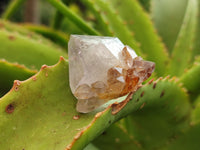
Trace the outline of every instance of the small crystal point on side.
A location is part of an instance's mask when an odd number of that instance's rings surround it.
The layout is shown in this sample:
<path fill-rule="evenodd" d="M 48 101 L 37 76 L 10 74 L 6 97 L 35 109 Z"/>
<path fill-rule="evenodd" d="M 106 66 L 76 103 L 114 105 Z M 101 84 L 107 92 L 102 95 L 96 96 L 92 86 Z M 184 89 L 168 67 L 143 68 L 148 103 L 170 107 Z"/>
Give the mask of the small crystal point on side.
<path fill-rule="evenodd" d="M 107 101 L 127 94 L 130 92 L 135 91 L 140 84 L 148 78 L 153 72 L 156 65 L 152 62 L 144 61 L 141 57 L 137 57 L 136 53 L 128 46 L 124 46 L 122 42 L 118 38 L 114 37 L 89 36 L 83 35 L 71 35 L 68 47 L 69 63 L 69 67 L 70 87 L 74 95 L 78 100 L 77 107 L 77 111 L 85 113 L 92 111 L 103 104 Z"/>

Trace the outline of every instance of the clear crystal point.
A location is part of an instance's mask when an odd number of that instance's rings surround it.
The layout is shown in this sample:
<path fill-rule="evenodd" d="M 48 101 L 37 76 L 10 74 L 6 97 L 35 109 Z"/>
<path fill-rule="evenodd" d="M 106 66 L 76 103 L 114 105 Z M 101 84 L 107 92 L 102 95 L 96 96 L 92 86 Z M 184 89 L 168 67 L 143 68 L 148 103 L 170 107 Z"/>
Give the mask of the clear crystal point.
<path fill-rule="evenodd" d="M 95 109 L 109 100 L 121 96 L 125 95 L 132 91 L 136 90 L 139 84 L 140 84 L 150 76 L 154 70 L 155 65 L 153 62 L 143 61 L 142 58 L 138 57 L 134 51 L 129 47 L 124 45 L 118 38 L 114 37 L 89 36 L 83 35 L 71 35 L 68 45 L 69 67 L 70 87 L 74 95 L 78 100 L 77 107 L 77 111 L 85 113 L 89 112 Z"/>

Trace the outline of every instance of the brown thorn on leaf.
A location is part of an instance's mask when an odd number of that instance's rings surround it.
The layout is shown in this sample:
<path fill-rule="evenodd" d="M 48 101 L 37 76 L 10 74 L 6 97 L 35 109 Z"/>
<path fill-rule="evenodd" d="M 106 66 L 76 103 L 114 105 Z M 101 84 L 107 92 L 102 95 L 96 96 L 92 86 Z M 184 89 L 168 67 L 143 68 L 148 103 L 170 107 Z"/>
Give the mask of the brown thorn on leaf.
<path fill-rule="evenodd" d="M 152 79 L 147 83 L 150 84 L 154 81 L 154 78 Z"/>
<path fill-rule="evenodd" d="M 154 82 L 153 87 L 153 89 L 155 89 L 157 84 L 157 82 Z"/>
<path fill-rule="evenodd" d="M 144 102 L 140 107 L 141 110 L 146 104 L 146 102 Z"/>
<path fill-rule="evenodd" d="M 160 94 L 160 98 L 164 96 L 165 92 L 166 91 L 162 91 L 161 96 Z"/>
<path fill-rule="evenodd" d="M 144 91 L 143 91 L 140 96 L 141 97 L 145 96 L 144 95 Z"/>
<path fill-rule="evenodd" d="M 49 66 L 45 65 L 42 65 L 41 70 L 43 70 L 47 68 Z"/>
<path fill-rule="evenodd" d="M 10 35 L 7 37 L 11 40 L 15 40 L 17 38 L 15 36 L 11 35 Z"/>

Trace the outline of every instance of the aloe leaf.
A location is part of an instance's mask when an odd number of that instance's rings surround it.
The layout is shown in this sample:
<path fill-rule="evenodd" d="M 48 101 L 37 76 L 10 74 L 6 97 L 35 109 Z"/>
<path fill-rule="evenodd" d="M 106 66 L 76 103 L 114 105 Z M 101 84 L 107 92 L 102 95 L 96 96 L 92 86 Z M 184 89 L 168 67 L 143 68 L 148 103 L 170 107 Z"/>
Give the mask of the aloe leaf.
<path fill-rule="evenodd" d="M 4 60 L 0 60 L 0 76 L 1 74 L 0 83 L 0 90 L 2 95 L 0 97 L 2 96 L 9 91 L 9 90 L 12 86 L 14 80 L 16 79 L 20 80 L 24 80 L 30 77 L 36 73 L 37 71 L 32 70 L 28 69 L 24 66 L 17 64 L 13 64 L 8 62 Z"/>
<path fill-rule="evenodd" d="M 200 145 L 199 143 L 200 133 L 200 101 L 200 96 L 196 102 L 196 103 L 195 107 L 192 112 L 191 117 L 190 128 L 186 130 L 185 129 L 184 135 L 180 136 L 182 137 L 177 137 L 177 139 L 175 140 L 166 148 L 163 150 L 172 150 L 177 149 L 186 150 L 190 149 L 194 150 L 198 150 Z"/>
<path fill-rule="evenodd" d="M 135 50 L 138 55 L 142 55 L 139 45 L 135 39 L 132 33 L 127 27 L 125 24 L 125 20 L 124 22 L 117 13 L 117 12 L 107 1 L 101 0 L 83 0 L 83 2 L 87 7 L 93 11 L 94 15 L 99 19 L 100 23 L 101 26 L 102 24 L 102 28 L 105 28 L 104 32 L 107 31 L 109 31 L 105 34 L 108 35 L 112 34 L 112 36 L 116 36 L 117 37 L 125 44 L 126 44 L 130 46 Z"/>
<path fill-rule="evenodd" d="M 41 36 L 39 36 L 29 31 L 12 24 L 5 22 L 1 21 L 0 24 L 1 24 L 0 31 L 0 39 L 1 43 L 0 52 L 0 58 L 6 59 L 8 61 L 14 63 L 16 62 L 20 64 L 24 64 L 27 67 L 31 69 L 38 69 L 44 64 L 51 65 L 55 64 L 59 57 L 63 56 L 67 57 L 67 55 L 60 47 L 45 39 Z"/>
<path fill-rule="evenodd" d="M 172 53 L 172 60 L 170 66 L 170 74 L 178 76 L 180 76 L 184 71 L 190 64 L 192 59 L 192 52 L 194 44 L 193 43 L 195 37 L 196 25 L 198 17 L 197 18 L 198 8 L 198 4 L 197 0 L 189 0 L 188 3 L 185 14 L 182 26 L 181 27 Z"/>
<path fill-rule="evenodd" d="M 118 113 L 122 113 L 124 111 L 129 111 L 133 113 L 127 118 L 123 119 L 124 123 L 117 123 L 113 125 L 107 130 L 99 137 L 93 141 L 93 145 L 94 144 L 101 149 L 109 150 L 111 149 L 128 150 L 132 148 L 137 149 L 159 149 L 163 147 L 166 147 L 173 137 L 183 134 L 182 132 L 189 127 L 189 123 L 191 106 L 189 102 L 188 97 L 184 89 L 178 85 L 177 81 L 170 79 L 166 79 L 148 83 L 138 90 L 133 96 L 132 100 L 128 102 L 126 106 Z M 130 124 L 130 128 L 128 127 Z"/>
<path fill-rule="evenodd" d="M 61 26 L 62 22 L 64 18 L 64 15 L 57 10 L 56 11 L 54 15 L 54 17 L 52 21 L 51 25 L 53 29 L 59 29 Z M 62 0 L 63 3 L 65 4 L 69 4 L 70 1 L 66 0 Z"/>
<path fill-rule="evenodd" d="M 77 26 L 86 33 L 88 34 L 95 35 L 99 35 L 99 33 L 91 27 L 81 18 L 67 7 L 62 1 L 52 0 L 46 0 L 51 4 L 66 17 L 71 20 L 74 24 L 75 25 Z"/>
<path fill-rule="evenodd" d="M 199 62 L 197 61 L 196 61 L 193 66 L 182 75 L 179 82 L 184 84 L 182 85 L 187 89 L 190 94 L 190 95 L 195 94 L 195 95 L 200 93 L 200 77 L 199 79 L 200 75 L 200 60 Z"/>
<path fill-rule="evenodd" d="M 111 0 L 109 5 L 113 5 L 113 6 L 126 23 L 126 25 L 134 34 L 135 39 L 140 43 L 140 47 L 142 52 L 146 55 L 146 59 L 153 61 L 156 63 L 156 71 L 158 76 L 163 76 L 166 71 L 166 67 L 169 60 L 167 51 L 166 50 L 164 45 L 156 33 L 152 23 L 148 15 L 139 4 L 136 0 L 122 0 L 124 1 L 116 0 Z"/>
<path fill-rule="evenodd" d="M 67 49 L 67 44 L 69 43 L 67 43 L 69 39 L 69 35 L 63 33 L 47 27 L 45 26 L 41 26 L 29 24 L 26 24 L 22 26 L 32 31 L 42 35 L 43 36 L 49 39 L 57 44 L 61 46 L 65 49 Z"/>
<path fill-rule="evenodd" d="M 151 0 L 151 15 L 156 28 L 161 36 L 169 51 L 170 52 L 172 52 L 173 49 L 179 33 L 181 27 L 183 23 L 183 19 L 186 13 L 186 8 L 189 1 L 190 0 L 175 0 L 177 1 L 171 0 Z"/>
<path fill-rule="evenodd" d="M 127 128 L 121 125 L 118 122 L 110 126 L 107 130 L 103 132 L 101 136 L 100 136 L 96 139 L 93 142 L 93 144 L 97 146 L 101 149 L 106 150 L 130 150 L 132 149 L 137 150 L 141 150 L 142 148 L 140 144 L 135 138 L 135 137 L 129 134 Z"/>
<path fill-rule="evenodd" d="M 1 120 L 0 124 L 1 132 L 0 137 L 1 141 L 0 144 L 2 149 L 13 149 L 17 150 L 28 149 L 53 149 L 64 150 L 73 138 L 74 135 L 82 130 L 86 126 L 87 126 L 94 116 L 94 115 L 90 114 L 86 115 L 78 114 L 74 108 L 76 100 L 73 97 L 69 89 L 68 78 L 68 67 L 67 63 L 62 59 L 56 66 L 52 67 L 43 66 L 40 72 L 26 81 L 15 81 L 13 87 L 9 93 L 0 99 L 0 116 Z M 75 115 L 79 115 L 80 118 L 76 120 Z"/>
<path fill-rule="evenodd" d="M 198 17 L 197 26 L 195 34 L 194 47 L 193 57 L 195 58 L 196 55 L 200 55 L 200 27 L 199 29 L 200 23 L 200 16 L 199 18 L 200 14 L 200 1 L 198 0 Z"/>
<path fill-rule="evenodd" d="M 68 71 L 68 64 L 61 56 L 60 62 L 53 67 L 49 67 L 45 65 L 41 68 L 40 72 L 25 81 L 15 81 L 13 86 L 9 93 L 8 93 L 0 99 L 0 120 L 1 118 L 0 127 L 1 131 L 0 138 L 0 144 L 2 149 L 13 149 L 17 150 L 28 149 L 46 149 L 53 148 L 54 150 L 69 149 L 83 149 L 89 142 L 92 139 L 102 132 L 102 131 L 113 122 L 115 116 L 111 113 L 112 109 L 110 107 L 104 111 L 98 113 L 80 114 L 76 112 L 75 106 L 76 100 L 73 96 L 69 88 Z"/>
<path fill-rule="evenodd" d="M 107 19 L 100 9 L 98 5 L 94 5 L 96 4 L 92 1 L 90 0 L 82 0 L 82 3 L 88 8 L 89 12 L 94 15 L 94 20 L 95 18 L 94 23 L 95 21 L 94 25 L 94 28 L 98 30 L 98 32 L 99 30 L 101 34 L 105 36 L 113 36 L 114 34 L 114 30 L 113 32 L 109 26 Z"/>
<path fill-rule="evenodd" d="M 83 150 L 99 150 L 99 148 L 98 148 L 92 144 L 90 142 L 90 144 L 86 146 Z"/>

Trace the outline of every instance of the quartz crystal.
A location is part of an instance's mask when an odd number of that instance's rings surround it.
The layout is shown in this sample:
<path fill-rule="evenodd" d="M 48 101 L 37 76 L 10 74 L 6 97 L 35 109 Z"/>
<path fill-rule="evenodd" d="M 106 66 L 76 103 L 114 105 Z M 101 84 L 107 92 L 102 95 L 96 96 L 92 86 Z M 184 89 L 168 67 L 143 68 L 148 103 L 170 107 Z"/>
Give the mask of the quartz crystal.
<path fill-rule="evenodd" d="M 77 106 L 76 108 L 78 112 L 87 113 L 95 109 L 109 100 L 125 95 L 136 90 L 141 83 L 151 76 L 152 72 L 154 71 L 155 65 L 153 62 L 145 61 L 140 57 L 137 56 L 133 49 L 132 50 L 129 46 L 125 46 L 118 38 L 114 37 L 91 36 L 81 35 L 71 35 L 68 45 L 69 67 L 70 86 L 71 90 L 74 95 L 78 100 Z"/>

